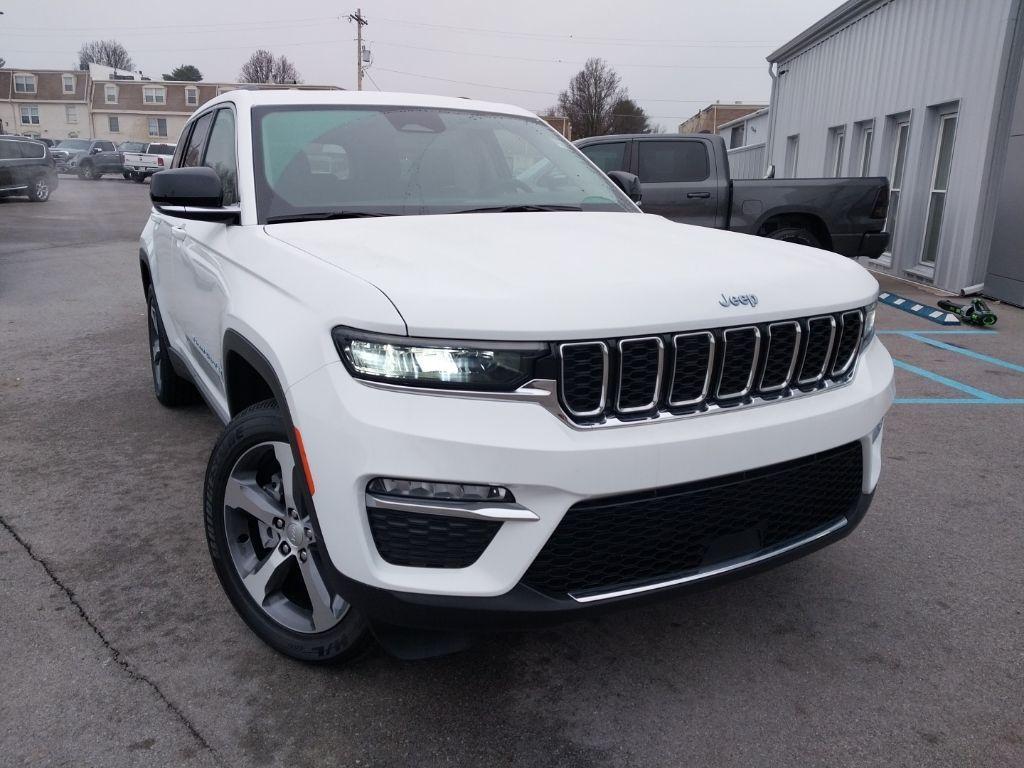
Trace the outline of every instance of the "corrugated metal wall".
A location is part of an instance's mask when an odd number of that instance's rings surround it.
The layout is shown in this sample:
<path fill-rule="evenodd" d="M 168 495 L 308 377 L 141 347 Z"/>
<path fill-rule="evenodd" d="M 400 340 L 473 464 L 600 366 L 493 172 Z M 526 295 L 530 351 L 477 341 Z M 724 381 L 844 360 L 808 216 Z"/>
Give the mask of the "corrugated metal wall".
<path fill-rule="evenodd" d="M 954 291 L 970 283 L 977 257 L 972 251 L 986 171 L 986 159 L 1011 26 L 1008 18 L 1016 0 L 892 0 L 872 7 L 860 18 L 823 40 L 780 62 L 774 102 L 770 160 L 783 173 L 788 137 L 799 133 L 797 176 L 825 176 L 830 127 L 846 126 L 845 170 L 857 174 L 859 122 L 874 120 L 874 130 L 870 174 L 889 176 L 894 138 L 886 116 L 908 112 L 912 122 L 899 223 L 892 247 L 892 273 L 903 275 L 909 270 L 927 276 L 929 269 L 919 267 L 935 149 L 937 114 L 928 107 L 958 101 L 959 114 L 950 182 L 933 280 L 936 285 Z"/>
<path fill-rule="evenodd" d="M 731 179 L 757 179 L 763 177 L 765 170 L 765 143 L 746 146 L 728 151 L 729 168 Z"/>

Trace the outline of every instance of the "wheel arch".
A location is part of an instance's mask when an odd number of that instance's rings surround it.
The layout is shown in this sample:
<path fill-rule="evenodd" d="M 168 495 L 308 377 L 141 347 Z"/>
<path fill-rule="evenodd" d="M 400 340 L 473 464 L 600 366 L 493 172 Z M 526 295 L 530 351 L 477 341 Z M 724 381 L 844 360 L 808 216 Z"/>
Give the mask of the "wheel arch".
<path fill-rule="evenodd" d="M 148 257 L 144 249 L 140 248 L 139 252 L 141 277 L 144 294 L 147 298 L 149 289 L 153 285 L 152 272 L 149 263 Z"/>
<path fill-rule="evenodd" d="M 772 209 L 758 223 L 755 231 L 758 236 L 766 236 L 783 227 L 801 227 L 811 231 L 827 251 L 832 248 L 832 237 L 826 222 L 816 213 L 800 209 Z"/>
<path fill-rule="evenodd" d="M 271 362 L 251 341 L 234 329 L 229 329 L 224 333 L 223 350 L 225 389 L 230 417 L 232 418 L 249 406 L 267 399 L 274 399 L 290 426 L 291 421 L 283 388 Z"/>

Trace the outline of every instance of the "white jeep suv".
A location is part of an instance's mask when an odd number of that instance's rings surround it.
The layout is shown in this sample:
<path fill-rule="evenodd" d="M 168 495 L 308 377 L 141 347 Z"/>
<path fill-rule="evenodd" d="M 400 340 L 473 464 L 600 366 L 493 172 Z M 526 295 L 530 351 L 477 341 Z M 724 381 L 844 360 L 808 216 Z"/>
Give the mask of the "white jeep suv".
<path fill-rule="evenodd" d="M 535 115 L 514 107 L 452 98 L 368 92 L 234 91 L 205 104 L 185 125 L 171 167 L 152 178 L 153 210 L 140 241 L 156 396 L 165 406 L 188 402 L 198 391 L 226 426 L 211 455 L 205 482 L 205 525 L 214 567 L 234 608 L 263 641 L 293 658 L 325 662 L 352 658 L 373 636 L 396 653 L 411 657 L 453 649 L 478 632 L 568 618 L 714 584 L 799 557 L 847 535 L 864 516 L 879 476 L 882 421 L 893 399 L 893 365 L 873 329 L 877 283 L 863 268 L 837 255 L 791 244 L 674 223 L 643 213 L 631 199 L 639 185 L 626 173 L 611 179 Z"/>

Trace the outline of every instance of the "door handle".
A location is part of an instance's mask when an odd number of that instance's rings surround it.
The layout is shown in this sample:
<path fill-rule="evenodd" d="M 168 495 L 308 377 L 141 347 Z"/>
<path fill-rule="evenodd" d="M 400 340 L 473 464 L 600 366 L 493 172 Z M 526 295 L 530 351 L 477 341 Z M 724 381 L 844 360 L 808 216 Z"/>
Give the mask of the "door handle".
<path fill-rule="evenodd" d="M 687 199 L 710 199 L 710 192 L 691 192 L 687 194 Z"/>
<path fill-rule="evenodd" d="M 186 238 L 186 231 L 184 227 L 178 226 L 171 226 L 171 232 L 172 236 L 175 240 L 182 241 Z"/>

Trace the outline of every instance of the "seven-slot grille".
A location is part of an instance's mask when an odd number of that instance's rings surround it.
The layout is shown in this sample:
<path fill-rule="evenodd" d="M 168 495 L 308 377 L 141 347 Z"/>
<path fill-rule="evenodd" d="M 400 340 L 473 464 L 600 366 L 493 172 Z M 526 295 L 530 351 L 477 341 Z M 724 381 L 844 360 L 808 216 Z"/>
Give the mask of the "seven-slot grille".
<path fill-rule="evenodd" d="M 860 346 L 863 327 L 862 309 L 806 318 L 673 334 L 558 344 L 560 360 L 560 396 L 563 408 L 575 422 L 596 423 L 609 416 L 644 419 L 664 410 L 676 413 L 701 411 L 711 406 L 727 407 L 750 402 L 754 397 L 771 398 L 783 396 L 796 390 L 809 391 L 846 379 L 852 372 Z"/>

